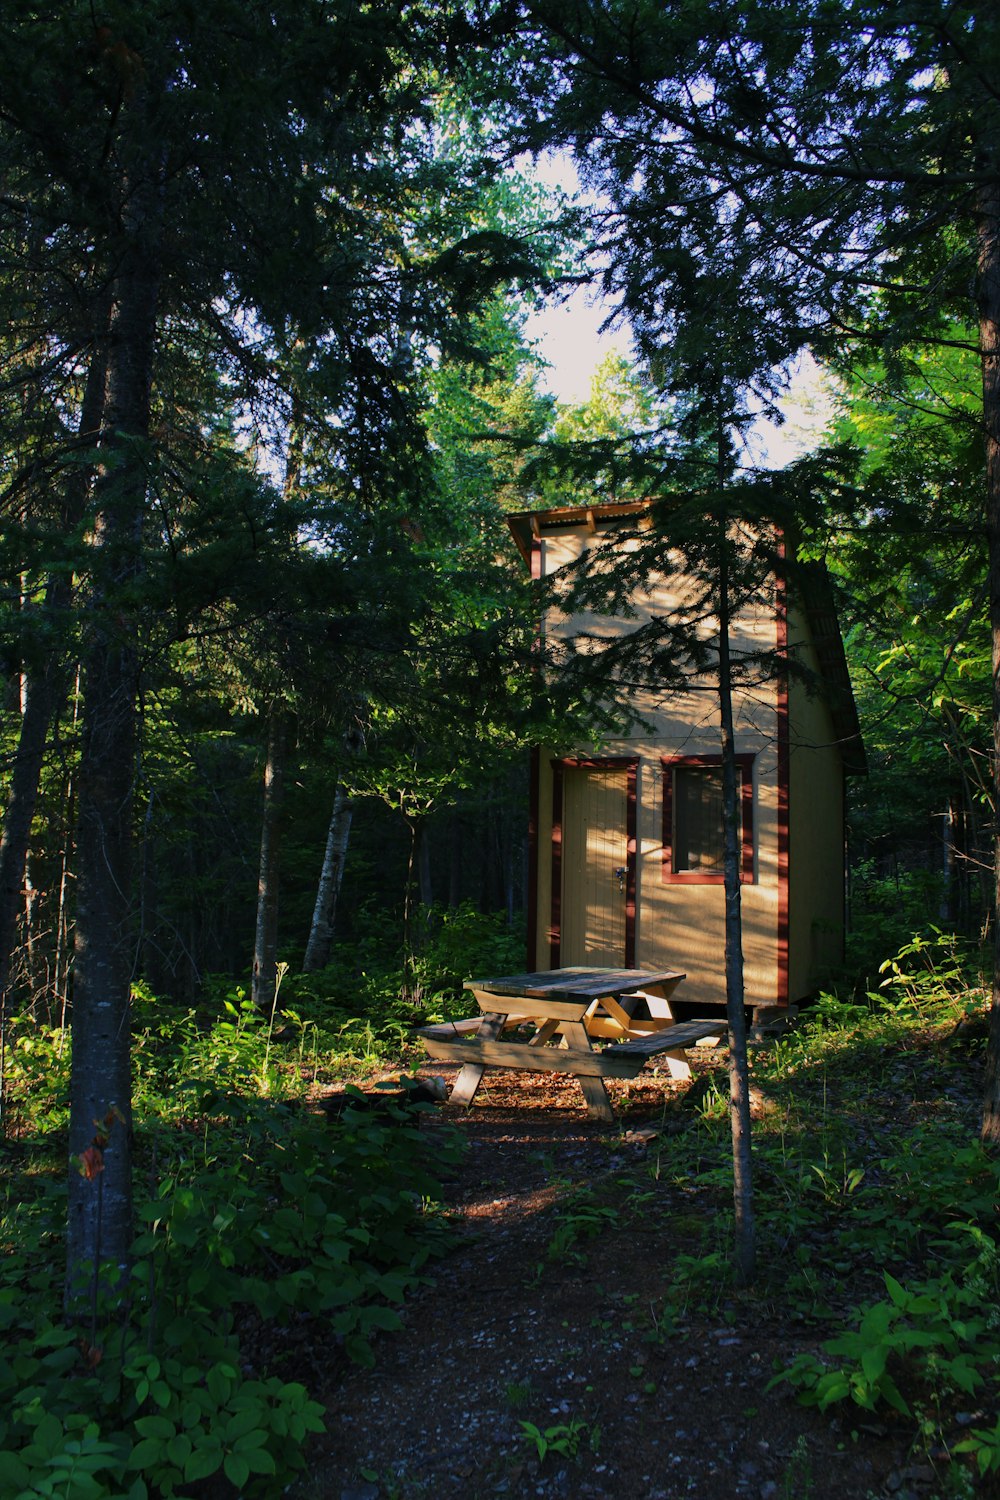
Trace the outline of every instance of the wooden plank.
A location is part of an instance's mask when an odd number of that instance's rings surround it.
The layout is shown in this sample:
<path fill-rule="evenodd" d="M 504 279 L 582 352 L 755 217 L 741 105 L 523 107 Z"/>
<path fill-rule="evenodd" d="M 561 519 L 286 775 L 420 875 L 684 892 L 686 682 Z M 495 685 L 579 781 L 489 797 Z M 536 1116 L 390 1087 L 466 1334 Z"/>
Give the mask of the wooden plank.
<path fill-rule="evenodd" d="M 602 1008 L 607 1018 L 616 1023 L 622 1033 L 627 1034 L 631 1029 L 631 1011 L 618 1004 L 614 998 L 610 995 L 603 998 Z M 590 1024 L 593 1030 L 593 1023 L 601 1017 L 599 1011 Z"/>
<path fill-rule="evenodd" d="M 624 1040 L 649 1033 L 661 1033 L 667 1023 L 659 1019 L 630 1018 L 626 1031 L 620 1023 L 609 1016 L 597 1015 L 584 1020 L 589 1035 L 593 1038 Z"/>
<path fill-rule="evenodd" d="M 673 1021 L 674 1015 L 670 1002 L 670 998 L 682 979 L 679 975 L 676 980 L 654 986 L 646 986 L 643 990 L 635 991 L 635 998 L 640 1006 L 644 1005 L 650 1017 L 665 1022 Z"/>
<path fill-rule="evenodd" d="M 573 967 L 508 976 L 466 980 L 465 987 L 474 991 L 480 990 L 491 994 L 544 999 L 557 996 L 567 999 L 578 998 L 590 1001 L 609 995 L 617 996 L 670 983 L 673 989 L 685 976 L 682 971 L 668 970 L 602 969 Z"/>
<path fill-rule="evenodd" d="M 499 1035 L 503 1030 L 504 1019 L 500 1014 L 482 1017 L 476 1040 L 465 1042 L 442 1042 L 435 1038 L 425 1038 L 425 1046 L 431 1056 L 447 1055 L 434 1049 L 439 1048 L 476 1048 L 484 1045 L 485 1041 Z M 484 1069 L 482 1064 L 474 1060 L 462 1059 L 465 1064 L 457 1078 L 448 1103 L 471 1105 L 483 1077 Z"/>
<path fill-rule="evenodd" d="M 520 1016 L 526 1019 L 536 1019 L 540 1018 L 573 1021 L 581 1020 L 588 1007 L 585 1001 L 570 1002 L 525 996 L 506 996 L 478 988 L 471 991 L 484 1012 L 504 1014 L 511 1017 Z"/>
<path fill-rule="evenodd" d="M 448 1042 L 433 1038 L 424 1039 L 428 1054 L 435 1059 L 459 1063 L 479 1070 L 486 1065 L 531 1071 L 572 1073 L 578 1075 L 629 1078 L 636 1077 L 643 1064 L 644 1056 L 615 1055 L 618 1049 L 613 1047 L 601 1052 L 581 1051 L 574 1048 L 532 1047 L 526 1043 L 476 1039 Z M 456 1101 L 454 1090 L 451 1098 L 455 1102 L 467 1102 L 463 1099 Z"/>
<path fill-rule="evenodd" d="M 543 1045 L 551 1039 L 559 1029 L 561 1023 L 556 1019 L 551 1019 L 543 1022 L 538 1028 L 535 1034 L 528 1039 L 527 1045 L 537 1047 Z"/>
<path fill-rule="evenodd" d="M 482 1022 L 482 1016 L 452 1022 L 436 1023 L 414 1029 L 417 1035 L 425 1037 L 440 1037 L 444 1039 L 457 1036 L 478 1032 Z"/>
<path fill-rule="evenodd" d="M 609 1123 L 614 1123 L 614 1111 L 602 1076 L 595 1076 L 584 1073 L 581 1067 L 579 1072 L 574 1068 L 587 1108 L 588 1116 Z M 572 1057 L 577 1065 L 585 1059 L 593 1059 L 602 1055 L 594 1052 L 585 1026 L 579 1022 L 565 1024 L 562 1029 L 564 1042 L 567 1049 L 567 1056 Z"/>
<path fill-rule="evenodd" d="M 708 1037 L 721 1037 L 727 1028 L 726 1022 L 700 1021 L 695 1020 L 670 1026 L 648 1036 L 636 1037 L 612 1046 L 609 1050 L 628 1056 L 649 1057 L 666 1051 L 681 1051 Z"/>

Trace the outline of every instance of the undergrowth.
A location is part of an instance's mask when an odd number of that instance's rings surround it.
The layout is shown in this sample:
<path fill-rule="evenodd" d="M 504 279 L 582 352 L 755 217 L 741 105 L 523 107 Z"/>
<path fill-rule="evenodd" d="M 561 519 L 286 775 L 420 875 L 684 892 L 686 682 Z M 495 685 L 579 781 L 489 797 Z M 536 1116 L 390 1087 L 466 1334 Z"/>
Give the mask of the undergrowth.
<path fill-rule="evenodd" d="M 447 1243 L 431 1166 L 446 1160 L 453 1133 L 421 1131 L 408 1111 L 387 1119 L 351 1114 L 337 1127 L 311 1115 L 302 1098 L 316 1084 L 349 1070 L 412 1058 L 401 1045 L 407 1023 L 458 1008 L 456 987 L 386 1000 L 383 980 L 346 979 L 336 963 L 322 975 L 284 986 L 276 1021 L 258 1016 L 242 994 L 211 991 L 200 1009 L 171 1008 L 139 990 L 135 997 L 136 1184 L 139 1228 L 131 1280 L 124 1291 L 96 1277 L 89 1325 L 65 1325 L 60 1274 L 69 1045 L 59 1032 L 16 1021 L 9 1036 L 5 1199 L 0 1199 L 0 1332 L 8 1358 L 0 1363 L 0 1500 L 119 1500 L 279 1493 L 303 1461 L 303 1447 L 323 1418 L 299 1371 L 283 1367 L 281 1327 L 315 1322 L 314 1347 L 366 1363 L 378 1332 L 398 1325 L 398 1306 Z M 687 1128 L 661 1134 L 642 1173 L 617 1176 L 613 1205 L 590 1183 L 565 1199 L 549 1254 L 583 1261 L 609 1231 L 681 1236 L 663 1305 L 648 1310 L 650 1338 L 663 1339 L 691 1315 L 738 1319 L 743 1297 L 801 1335 L 775 1374 L 774 1387 L 818 1408 L 878 1412 L 910 1434 L 915 1450 L 936 1467 L 942 1496 L 1000 1489 L 1000 1258 L 995 1229 L 1000 1173 L 976 1141 L 981 1045 L 972 1021 L 986 1004 L 965 957 L 940 933 L 913 942 L 883 967 L 881 988 L 861 1002 L 822 997 L 789 1032 L 753 1054 L 755 1188 L 761 1273 L 752 1292 L 736 1293 L 728 1276 L 731 1188 L 725 1073 L 707 1079 Z M 499 946 L 486 947 L 481 972 L 510 968 Z"/>
<path fill-rule="evenodd" d="M 422 1105 L 370 1115 L 348 1110 L 335 1125 L 307 1107 L 308 1090 L 360 1061 L 383 1063 L 387 1046 L 356 1047 L 357 1034 L 318 1000 L 285 1008 L 274 1018 L 258 1016 L 242 991 L 208 994 L 198 1010 L 169 1006 L 138 987 L 133 995 L 136 1236 L 128 1284 L 104 1267 L 92 1268 L 85 1291 L 89 1314 L 69 1323 L 63 1313 L 63 1238 L 66 1210 L 65 1161 L 70 1047 L 68 1037 L 23 1015 L 8 1032 L 0 1225 L 0 1500 L 116 1500 L 278 1494 L 302 1465 L 306 1440 L 324 1427 L 322 1410 L 303 1382 L 317 1371 L 285 1368 L 280 1330 L 291 1325 L 313 1330 L 309 1342 L 322 1354 L 324 1379 L 339 1360 L 372 1363 L 374 1335 L 400 1326 L 399 1308 L 448 1241 L 435 1174 L 459 1149 L 454 1131 L 420 1129 Z M 401 1026 L 392 1029 L 398 1061 Z"/>
<path fill-rule="evenodd" d="M 986 998 L 971 958 L 943 933 L 915 939 L 882 967 L 882 984 L 860 1004 L 824 995 L 789 1033 L 757 1051 L 752 1059 L 752 1084 L 757 1101 L 753 1148 L 760 1272 L 750 1300 L 801 1328 L 805 1346 L 778 1367 L 771 1387 L 793 1392 L 805 1405 L 880 1413 L 909 1432 L 915 1450 L 936 1468 L 944 1495 L 1000 1491 L 1000 1247 L 996 1232 L 1000 1165 L 977 1141 L 985 1029 Z M 695 1125 L 654 1154 L 651 1171 L 672 1188 L 672 1212 L 682 1214 L 690 1252 L 678 1258 L 666 1317 L 738 1307 L 726 1257 L 731 1199 L 728 1109 L 724 1079 L 705 1091 Z"/>

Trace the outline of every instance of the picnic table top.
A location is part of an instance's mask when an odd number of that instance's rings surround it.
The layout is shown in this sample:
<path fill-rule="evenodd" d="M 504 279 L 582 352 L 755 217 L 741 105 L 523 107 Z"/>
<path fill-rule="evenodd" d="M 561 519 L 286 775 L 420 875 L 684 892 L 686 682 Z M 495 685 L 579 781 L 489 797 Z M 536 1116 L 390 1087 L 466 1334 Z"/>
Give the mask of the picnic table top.
<path fill-rule="evenodd" d="M 655 970 L 567 967 L 553 970 L 490 978 L 468 980 L 465 987 L 498 995 L 543 999 L 560 998 L 568 1000 L 590 1001 L 609 996 L 624 995 L 660 984 L 678 981 L 684 977 L 683 971 L 673 970 Z"/>

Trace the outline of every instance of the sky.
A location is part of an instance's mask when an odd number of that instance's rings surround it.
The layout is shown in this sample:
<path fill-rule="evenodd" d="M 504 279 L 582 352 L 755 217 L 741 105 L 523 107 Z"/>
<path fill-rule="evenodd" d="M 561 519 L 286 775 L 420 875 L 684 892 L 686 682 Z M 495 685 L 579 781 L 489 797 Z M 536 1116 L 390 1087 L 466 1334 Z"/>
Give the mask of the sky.
<path fill-rule="evenodd" d="M 599 331 L 607 312 L 583 289 L 574 292 L 566 302 L 534 312 L 529 319 L 526 332 L 551 367 L 542 373 L 542 385 L 564 403 L 583 403 L 589 397 L 591 380 L 602 360 L 610 353 L 630 354 L 626 330 Z M 762 421 L 753 432 L 754 459 L 769 468 L 779 468 L 813 447 L 833 414 L 833 393 L 819 365 L 807 354 L 799 360 L 788 395 L 779 403 L 786 418 L 781 428 Z"/>
<path fill-rule="evenodd" d="M 542 384 L 563 403 L 582 403 L 588 399 L 592 377 L 602 360 L 610 353 L 629 355 L 629 342 L 626 333 L 615 331 L 602 334 L 598 330 L 608 311 L 594 304 L 586 293 L 579 289 L 565 303 L 536 311 L 529 318 L 526 331 L 529 340 L 536 341 L 539 352 L 553 367 L 542 374 Z"/>
<path fill-rule="evenodd" d="M 587 401 L 593 375 L 608 353 L 630 354 L 627 330 L 599 331 L 609 311 L 594 295 L 579 287 L 562 303 L 541 308 L 529 317 L 526 332 L 551 367 L 543 372 L 541 384 L 562 402 L 576 404 Z M 780 428 L 762 421 L 753 432 L 753 459 L 765 467 L 777 469 L 812 448 L 833 414 L 833 389 L 809 354 L 799 359 L 787 397 L 779 404 L 786 419 Z M 563 153 L 551 153 L 531 163 L 529 171 L 549 188 L 577 197 L 582 193 L 573 159 Z"/>

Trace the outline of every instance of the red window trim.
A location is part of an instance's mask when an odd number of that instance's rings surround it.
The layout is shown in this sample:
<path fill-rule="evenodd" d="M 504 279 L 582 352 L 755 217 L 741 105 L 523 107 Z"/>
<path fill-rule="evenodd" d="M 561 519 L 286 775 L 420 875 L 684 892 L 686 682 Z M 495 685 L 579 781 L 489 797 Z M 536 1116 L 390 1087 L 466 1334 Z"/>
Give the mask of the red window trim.
<path fill-rule="evenodd" d="M 713 767 L 722 765 L 722 754 L 667 756 L 660 757 L 663 770 L 662 883 L 720 885 L 724 884 L 724 874 L 720 872 L 674 871 L 672 865 L 673 827 L 673 770 L 678 767 Z M 754 883 L 753 766 L 754 754 L 738 754 L 735 759 L 741 774 L 742 848 L 741 883 Z"/>

